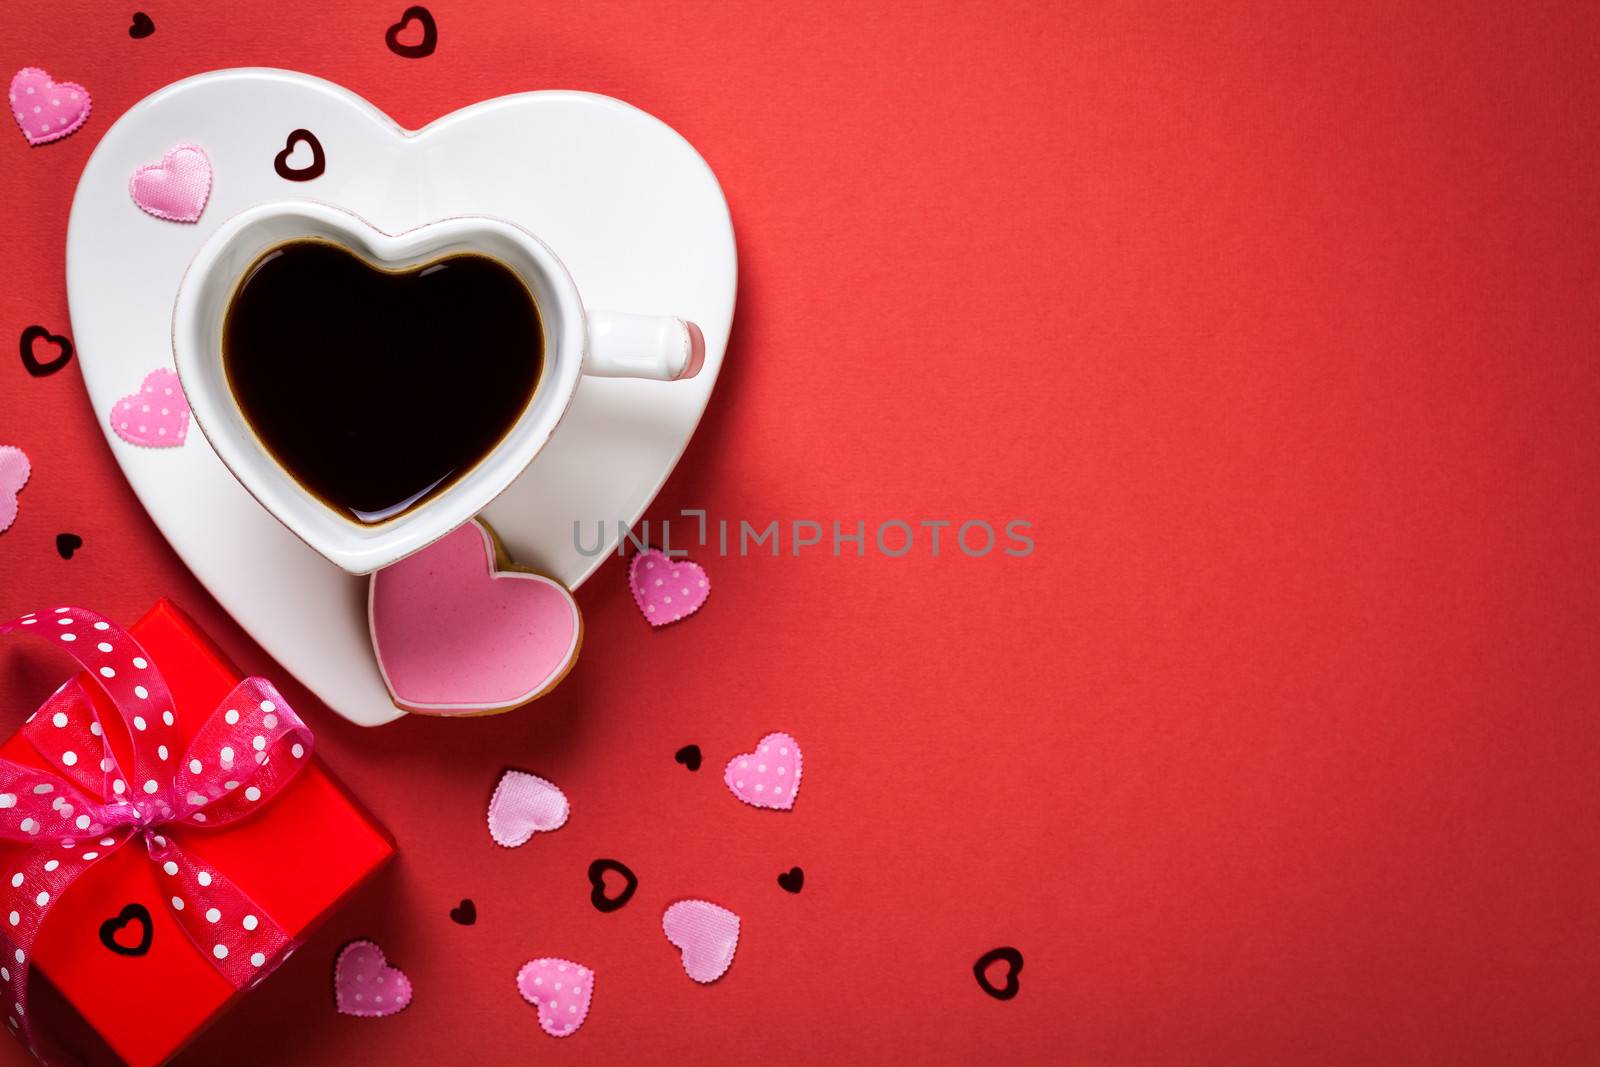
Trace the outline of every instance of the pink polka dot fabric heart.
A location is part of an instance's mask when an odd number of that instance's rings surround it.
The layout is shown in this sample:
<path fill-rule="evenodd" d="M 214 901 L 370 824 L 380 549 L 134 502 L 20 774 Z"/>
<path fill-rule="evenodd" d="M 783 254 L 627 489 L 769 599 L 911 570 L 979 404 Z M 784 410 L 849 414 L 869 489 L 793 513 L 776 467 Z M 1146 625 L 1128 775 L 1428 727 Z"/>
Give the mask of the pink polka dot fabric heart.
<path fill-rule="evenodd" d="M 0 532 L 7 530 L 15 520 L 19 509 L 18 494 L 31 477 L 31 463 L 23 450 L 14 446 L 0 446 Z"/>
<path fill-rule="evenodd" d="M 37 146 L 66 137 L 81 127 L 88 119 L 91 108 L 90 94 L 83 86 L 70 82 L 55 82 L 45 70 L 27 66 L 16 73 L 10 83 L 9 100 L 14 118 L 30 145 Z"/>
<path fill-rule="evenodd" d="M 774 732 L 763 737 L 754 751 L 736 756 L 727 764 L 724 777 L 727 786 L 739 800 L 755 807 L 789 811 L 793 807 L 801 780 L 802 760 L 800 747 L 792 736 L 783 732 Z"/>
<path fill-rule="evenodd" d="M 540 777 L 517 770 L 509 770 L 502 776 L 490 801 L 488 812 L 488 824 L 491 836 L 502 847 L 513 848 L 524 844 L 537 832 L 549 832 L 560 828 L 567 820 L 570 808 L 565 794 L 554 784 Z"/>
<path fill-rule="evenodd" d="M 540 1026 L 551 1037 L 565 1037 L 575 1033 L 586 1019 L 592 998 L 594 975 L 591 970 L 579 964 L 559 958 L 541 958 L 527 962 L 519 971 L 516 979 L 517 989 L 524 999 L 537 1007 Z"/>
<path fill-rule="evenodd" d="M 728 970 L 732 963 L 739 939 L 740 919 L 734 912 L 704 900 L 692 899 L 677 902 L 668 907 L 663 917 L 663 930 L 669 942 L 680 949 L 684 970 L 694 981 L 704 984 L 716 981 Z"/>
<path fill-rule="evenodd" d="M 409 979 L 402 971 L 388 964 L 382 949 L 371 940 L 358 940 L 346 946 L 339 954 L 335 968 L 335 988 L 336 1008 L 341 1014 L 373 1018 L 395 1014 L 408 1006 L 412 998 L 412 987 Z"/>
<path fill-rule="evenodd" d="M 129 179 L 130 197 L 140 209 L 157 218 L 170 221 L 192 223 L 199 219 L 208 200 L 212 184 L 212 167 L 203 149 L 194 144 L 181 144 L 171 149 L 159 162 L 139 167 Z"/>
<path fill-rule="evenodd" d="M 636 554 L 630 564 L 629 583 L 636 603 L 648 622 L 655 628 L 678 621 L 694 613 L 705 603 L 710 591 L 709 578 L 702 567 L 685 559 L 674 559 L 659 550 L 651 549 Z"/>
<path fill-rule="evenodd" d="M 145 377 L 138 392 L 122 398 L 113 405 L 110 417 L 110 425 L 116 435 L 129 443 L 149 447 L 175 447 L 184 443 L 190 419 L 190 410 L 175 370 L 163 368 L 151 372 Z"/>

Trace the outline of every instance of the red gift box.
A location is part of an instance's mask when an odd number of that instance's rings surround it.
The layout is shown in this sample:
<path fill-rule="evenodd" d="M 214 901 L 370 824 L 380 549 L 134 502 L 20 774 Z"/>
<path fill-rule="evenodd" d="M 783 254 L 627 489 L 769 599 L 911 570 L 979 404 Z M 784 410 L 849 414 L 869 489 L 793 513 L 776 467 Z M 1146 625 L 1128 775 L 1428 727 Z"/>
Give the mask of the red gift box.
<path fill-rule="evenodd" d="M 171 914 L 159 872 L 135 841 L 99 861 L 74 882 L 55 903 L 33 945 L 33 964 L 122 1058 L 135 1067 L 165 1062 L 241 995 L 200 952 Z M 186 832 L 182 844 L 188 854 L 227 876 L 297 941 L 393 854 L 393 844 L 314 758 L 270 802 L 242 821 L 205 832 Z M 164 599 L 130 629 L 165 678 L 178 712 L 177 728 L 185 745 L 241 680 L 239 672 L 178 608 Z M 148 951 L 140 956 L 117 955 L 100 942 L 100 926 L 137 902 L 149 912 L 152 934 Z M 19 733 L 0 745 L 0 756 L 34 768 L 50 766 Z M 110 701 L 87 674 L 79 676 L 102 721 L 117 720 Z M 14 864 L 26 847 L 0 841 L 0 864 Z M 127 754 L 127 738 L 114 729 L 106 734 L 120 762 Z"/>

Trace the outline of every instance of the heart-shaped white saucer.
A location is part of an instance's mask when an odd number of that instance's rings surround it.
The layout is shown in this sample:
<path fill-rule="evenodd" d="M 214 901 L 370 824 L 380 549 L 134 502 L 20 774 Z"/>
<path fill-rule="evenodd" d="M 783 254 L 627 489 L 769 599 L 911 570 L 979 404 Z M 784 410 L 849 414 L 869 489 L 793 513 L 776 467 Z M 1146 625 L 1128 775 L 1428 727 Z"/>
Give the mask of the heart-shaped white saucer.
<path fill-rule="evenodd" d="M 186 398 L 213 449 L 254 498 L 311 547 L 352 574 L 367 574 L 402 559 L 466 524 L 512 483 L 550 438 L 571 403 L 582 373 L 674 380 L 695 375 L 705 355 L 697 328 L 675 317 L 657 318 L 586 310 L 575 284 L 555 253 L 536 236 L 503 219 L 462 215 L 430 222 L 401 234 L 385 234 L 351 213 L 318 202 L 293 200 L 261 205 L 228 219 L 202 246 L 181 282 L 173 318 L 173 353 Z M 222 351 L 228 309 L 256 265 L 291 243 L 310 240 L 335 244 L 380 271 L 416 269 L 448 256 L 471 252 L 487 255 L 514 274 L 538 307 L 541 367 L 536 387 L 513 423 L 487 453 L 422 501 L 366 523 L 324 502 L 297 481 L 266 446 L 234 394 Z M 472 361 L 457 331 L 451 343 L 429 353 L 430 381 L 436 396 L 438 377 Z M 308 420 L 307 392 L 316 382 L 296 380 L 295 419 Z M 411 441 L 425 429 L 396 418 L 395 431 Z M 301 308 L 279 308 L 274 320 L 294 316 Z M 282 350 L 274 351 L 274 365 L 286 363 Z M 293 336 L 309 345 L 302 328 Z M 381 366 L 393 368 L 392 352 Z"/>
<path fill-rule="evenodd" d="M 526 93 L 478 103 L 414 131 L 405 131 L 363 99 L 332 83 L 290 72 L 257 69 L 214 72 L 172 84 L 134 106 L 106 131 L 80 178 L 67 235 L 67 280 L 76 348 L 94 409 L 129 482 L 167 540 L 219 601 L 281 664 L 338 713 L 360 724 L 379 724 L 401 715 L 388 699 L 367 635 L 365 580 L 343 573 L 280 525 L 234 480 L 200 433 L 178 448 L 139 449 L 109 435 L 110 407 L 158 367 L 171 366 L 172 305 L 185 269 L 204 240 L 226 220 L 248 208 L 283 199 L 314 199 L 350 211 L 391 235 L 455 214 L 499 216 L 537 234 L 559 254 L 588 305 L 692 319 L 705 335 L 705 366 L 691 382 L 584 378 L 561 425 L 530 467 L 484 511 L 513 558 L 576 588 L 616 546 L 618 521 L 633 522 L 644 511 L 688 444 L 720 371 L 733 311 L 737 265 L 729 213 L 713 174 L 687 141 L 650 115 L 610 98 L 571 92 Z M 126 194 L 129 174 L 178 143 L 200 144 L 215 167 L 212 197 L 196 224 L 169 223 L 142 213 Z M 325 153 L 325 171 L 312 181 L 289 181 L 272 164 L 295 129 L 311 130 Z M 607 527 L 598 555 L 593 542 L 600 521 Z"/>

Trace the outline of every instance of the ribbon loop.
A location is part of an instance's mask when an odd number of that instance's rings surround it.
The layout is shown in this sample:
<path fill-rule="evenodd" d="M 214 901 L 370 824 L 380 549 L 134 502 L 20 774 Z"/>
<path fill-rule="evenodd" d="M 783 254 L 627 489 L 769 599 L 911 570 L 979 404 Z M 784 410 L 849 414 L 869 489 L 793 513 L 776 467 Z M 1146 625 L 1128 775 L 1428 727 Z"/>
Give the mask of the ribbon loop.
<path fill-rule="evenodd" d="M 62 752 L 69 737 L 83 749 L 100 753 L 107 795 L 123 796 L 137 808 L 147 823 L 172 816 L 172 805 L 160 786 L 171 778 L 177 746 L 176 718 L 170 691 L 160 671 L 136 639 L 99 614 L 82 608 L 62 605 L 46 612 L 32 613 L 0 625 L 0 634 L 26 630 L 55 643 L 74 658 L 107 696 L 127 730 L 133 756 L 131 773 L 123 777 L 91 700 L 87 716 L 58 703 L 47 718 L 36 715 L 26 726 L 29 740 L 43 752 Z M 60 742 L 53 738 L 41 745 L 51 727 L 62 732 Z M 115 781 L 124 781 L 123 793 L 115 790 Z"/>
<path fill-rule="evenodd" d="M 0 839 L 32 844 L 47 841 L 75 840 L 101 834 L 112 828 L 134 821 L 132 811 L 125 806 L 109 806 L 85 794 L 72 783 L 50 772 L 0 758 Z"/>
<path fill-rule="evenodd" d="M 108 796 L 106 774 L 115 768 L 115 761 L 103 740 L 104 732 L 89 691 L 74 676 L 59 687 L 23 725 L 22 731 L 32 746 L 54 766 L 60 775 L 87 793 L 97 796 Z M 86 720 L 82 713 L 83 708 L 91 709 L 91 716 Z M 47 742 L 46 737 L 55 732 L 55 737 Z"/>
<path fill-rule="evenodd" d="M 254 676 L 241 681 L 195 735 L 178 768 L 173 791 L 181 823 L 214 828 L 227 825 L 247 816 L 285 787 L 303 768 L 313 746 L 313 735 L 270 683 Z"/>

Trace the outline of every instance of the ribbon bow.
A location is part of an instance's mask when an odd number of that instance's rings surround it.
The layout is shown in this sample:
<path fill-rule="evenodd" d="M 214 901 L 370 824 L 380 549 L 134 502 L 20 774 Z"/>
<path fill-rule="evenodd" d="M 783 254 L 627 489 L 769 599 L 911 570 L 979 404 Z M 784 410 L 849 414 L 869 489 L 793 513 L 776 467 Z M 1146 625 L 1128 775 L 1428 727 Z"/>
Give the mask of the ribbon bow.
<path fill-rule="evenodd" d="M 31 1052 L 40 1057 L 27 1016 L 26 980 L 35 938 L 60 894 L 99 861 L 137 837 L 159 870 L 168 909 L 197 949 L 234 988 L 243 989 L 264 977 L 296 947 L 287 933 L 224 874 L 192 859 L 179 844 L 187 833 L 222 828 L 250 815 L 280 792 L 304 766 L 314 736 L 268 681 L 245 678 L 210 715 L 181 754 L 172 698 L 159 670 L 132 636 L 95 612 L 73 606 L 0 622 L 0 634 L 28 631 L 53 642 L 73 656 L 107 694 L 131 742 L 132 766 L 123 767 L 109 742 L 95 706 L 76 677 L 62 686 L 28 719 L 21 732 L 59 774 L 0 758 L 0 838 L 32 845 L 0 880 L 0 980 L 7 994 L 0 1013 Z"/>

